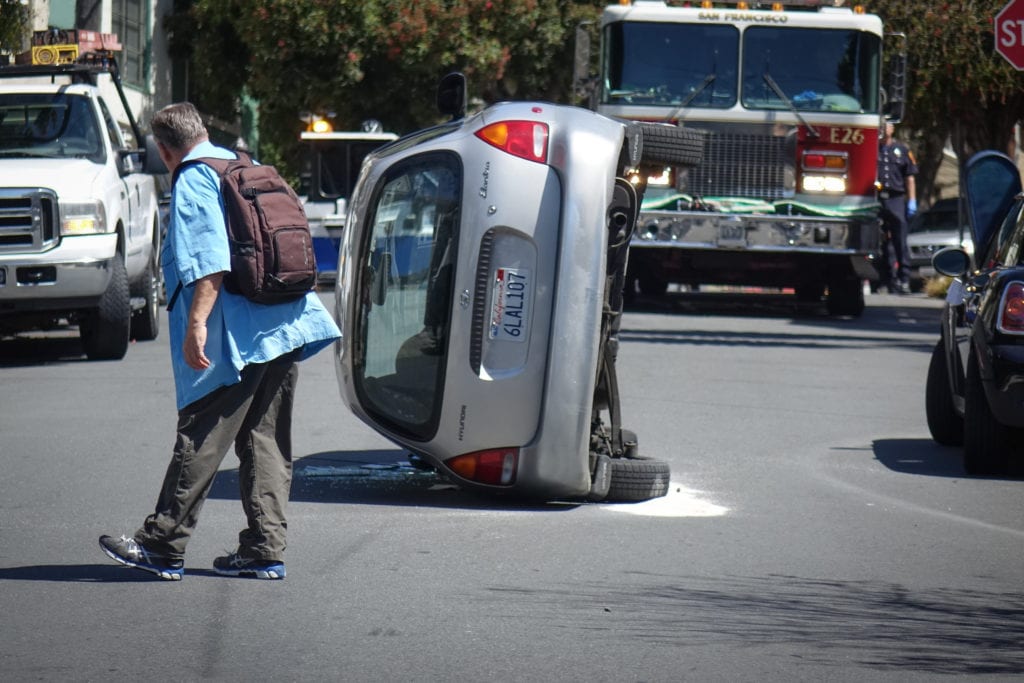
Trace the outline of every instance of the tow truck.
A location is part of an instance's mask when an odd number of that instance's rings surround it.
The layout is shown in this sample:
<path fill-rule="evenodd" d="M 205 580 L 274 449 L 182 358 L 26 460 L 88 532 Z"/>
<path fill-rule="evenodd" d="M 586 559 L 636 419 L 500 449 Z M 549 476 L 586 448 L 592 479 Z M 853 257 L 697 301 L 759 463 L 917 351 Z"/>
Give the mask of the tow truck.
<path fill-rule="evenodd" d="M 346 220 L 347 202 L 355 185 L 363 159 L 372 151 L 396 139 L 396 134 L 382 131 L 380 124 L 374 120 L 364 122 L 360 131 L 334 131 L 331 123 L 324 117 L 313 117 L 306 130 L 300 134 L 302 153 L 299 193 L 309 222 L 317 265 L 318 281 L 333 282 L 337 278 L 339 248 Z"/>
<path fill-rule="evenodd" d="M 36 31 L 30 51 L 15 56 L 15 63 L 0 65 L 0 335 L 77 325 L 86 356 L 97 361 L 123 358 L 132 338 L 151 341 L 159 335 L 161 278 L 159 263 L 161 229 L 155 175 L 166 173 L 150 135 L 144 138 L 123 92 L 114 52 L 118 47 L 116 36 L 88 31 Z M 110 106 L 102 93 L 107 81 L 115 87 L 122 109 Z M 114 113 L 127 120 L 132 137 L 126 136 Z"/>
<path fill-rule="evenodd" d="M 643 172 L 646 191 L 637 230 L 632 238 L 628 281 L 632 290 L 654 297 L 666 293 L 669 284 L 747 286 L 793 291 L 800 301 L 825 302 L 830 315 L 859 316 L 864 308 L 864 281 L 877 281 L 880 238 L 876 184 L 879 132 L 887 118 L 897 122 L 902 115 L 906 78 L 905 35 L 885 35 L 882 20 L 859 6 L 843 6 L 843 0 L 787 0 L 783 2 L 681 2 L 626 0 L 605 8 L 600 19 L 601 58 L 597 78 L 592 78 L 588 33 L 581 28 L 578 35 L 575 83 L 596 111 L 614 118 L 665 122 L 704 132 L 704 160 L 694 168 L 667 167 Z M 889 63 L 884 61 L 883 43 L 893 45 Z M 883 87 L 883 63 L 890 79 Z"/>

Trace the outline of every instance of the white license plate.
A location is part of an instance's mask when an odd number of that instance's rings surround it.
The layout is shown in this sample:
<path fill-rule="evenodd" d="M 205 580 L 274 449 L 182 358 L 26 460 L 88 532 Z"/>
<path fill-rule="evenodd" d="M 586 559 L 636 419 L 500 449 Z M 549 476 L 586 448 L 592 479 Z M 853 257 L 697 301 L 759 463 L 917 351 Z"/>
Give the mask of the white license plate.
<path fill-rule="evenodd" d="M 524 269 L 504 268 L 499 267 L 495 273 L 492 290 L 489 335 L 489 339 L 522 342 L 527 339 L 529 328 L 529 303 L 532 297 L 532 280 L 530 271 Z"/>
<path fill-rule="evenodd" d="M 717 242 L 718 247 L 735 248 L 745 248 L 747 245 L 745 226 L 741 224 L 733 225 L 726 224 L 720 227 L 720 230 Z"/>

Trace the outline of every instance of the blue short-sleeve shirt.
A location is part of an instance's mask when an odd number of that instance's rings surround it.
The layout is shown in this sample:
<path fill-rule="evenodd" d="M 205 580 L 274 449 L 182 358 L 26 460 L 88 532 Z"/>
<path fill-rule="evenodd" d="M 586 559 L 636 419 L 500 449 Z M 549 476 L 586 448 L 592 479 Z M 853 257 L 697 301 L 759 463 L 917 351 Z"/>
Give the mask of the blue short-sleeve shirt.
<path fill-rule="evenodd" d="M 167 291 L 173 293 L 181 282 L 182 288 L 168 316 L 172 367 L 175 381 L 177 406 L 179 410 L 218 388 L 239 382 L 241 370 L 247 365 L 267 362 L 296 349 L 302 349 L 300 359 L 308 358 L 340 337 L 340 332 L 316 293 L 311 292 L 296 301 L 270 305 L 257 304 L 222 287 L 207 322 L 206 354 L 212 365 L 205 370 L 195 371 L 186 364 L 182 350 L 196 281 L 209 275 L 231 270 L 223 201 L 220 194 L 220 179 L 214 170 L 203 164 L 196 164 L 182 170 L 173 188 L 170 211 L 170 223 L 162 250 L 161 262 Z M 196 146 L 183 160 L 205 157 L 232 159 L 237 155 L 228 150 L 206 141 Z"/>

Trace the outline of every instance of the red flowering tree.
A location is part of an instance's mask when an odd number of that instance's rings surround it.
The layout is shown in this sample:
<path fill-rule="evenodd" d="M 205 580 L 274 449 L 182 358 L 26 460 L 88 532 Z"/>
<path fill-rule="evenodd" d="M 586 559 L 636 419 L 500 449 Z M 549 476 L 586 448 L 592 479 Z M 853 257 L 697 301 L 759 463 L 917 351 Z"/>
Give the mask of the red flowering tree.
<path fill-rule="evenodd" d="M 402 133 L 437 122 L 434 96 L 439 78 L 453 69 L 467 74 L 471 98 L 487 102 L 510 98 L 567 101 L 571 84 L 573 37 L 577 21 L 595 18 L 604 2 L 590 0 L 209 0 L 196 0 L 166 20 L 173 52 L 190 66 L 189 95 L 206 112 L 232 121 L 243 89 L 260 103 L 260 156 L 275 163 L 286 162 L 302 127 L 299 112 L 334 112 L 337 129 L 356 128 L 363 119 L 376 118 L 389 130 Z"/>
<path fill-rule="evenodd" d="M 950 139 L 961 163 L 977 150 L 995 149 L 1009 153 L 1013 152 L 1013 128 L 1024 116 L 1024 72 L 1018 72 L 995 51 L 993 20 L 1007 0 L 958 0 L 923 3 L 904 0 L 874 0 L 867 3 L 868 8 L 882 16 L 887 30 L 903 32 L 908 38 L 910 73 L 906 128 L 915 131 L 914 147 L 921 165 L 920 187 L 927 198 L 942 156 L 942 147 Z"/>

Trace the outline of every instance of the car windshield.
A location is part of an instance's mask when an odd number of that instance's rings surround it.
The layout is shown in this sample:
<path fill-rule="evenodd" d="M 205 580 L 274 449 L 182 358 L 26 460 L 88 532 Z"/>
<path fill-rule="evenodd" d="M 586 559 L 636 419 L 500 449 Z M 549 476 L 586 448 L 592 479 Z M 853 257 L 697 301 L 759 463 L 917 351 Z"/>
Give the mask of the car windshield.
<path fill-rule="evenodd" d="M 87 98 L 77 95 L 42 93 L 21 94 L 17 93 L 0 94 L 0 158 L 25 158 L 32 157 L 55 158 L 86 158 L 97 163 L 104 163 L 105 157 L 101 129 Z"/>
<path fill-rule="evenodd" d="M 867 113 L 878 113 L 881 39 L 874 34 L 853 30 L 758 26 L 748 27 L 741 35 L 738 27 L 722 24 L 688 24 L 657 22 L 616 22 L 606 26 L 602 104 L 661 104 L 681 107 L 732 108 L 737 102 L 739 57 L 742 53 L 742 107 L 762 110 L 793 109 Z"/>
<path fill-rule="evenodd" d="M 743 40 L 743 81 L 742 104 L 748 109 L 797 109 L 874 113 L 879 110 L 878 81 L 881 40 L 876 35 L 853 30 L 819 29 L 759 26 L 746 29 Z"/>
<path fill-rule="evenodd" d="M 357 179 L 363 159 L 371 152 L 386 143 L 379 141 L 324 140 L 307 143 L 303 163 L 303 169 L 300 175 L 300 189 L 299 193 L 314 200 L 332 200 L 349 197 Z"/>
<path fill-rule="evenodd" d="M 606 70 L 603 93 L 604 103 L 663 104 L 720 108 L 729 108 L 735 104 L 740 31 L 736 27 L 723 25 L 699 25 L 649 22 L 616 22 L 607 27 Z"/>
<path fill-rule="evenodd" d="M 995 243 L 997 247 L 997 253 L 994 260 L 1000 265 L 1010 267 L 1020 265 L 1024 256 L 1022 249 L 1024 245 L 1024 200 L 1018 200 L 1007 213 L 1001 225 L 998 238 Z"/>
<path fill-rule="evenodd" d="M 455 155 L 437 153 L 402 161 L 389 171 L 376 188 L 364 246 L 359 285 L 361 308 L 355 357 L 356 369 L 355 385 L 364 406 L 396 431 L 420 440 L 430 439 L 437 427 L 447 351 L 462 169 Z"/>
<path fill-rule="evenodd" d="M 949 202 L 944 200 L 937 203 L 931 208 L 916 215 L 910 223 L 909 229 L 910 233 L 941 231 L 959 231 L 960 221 L 956 201 Z"/>

